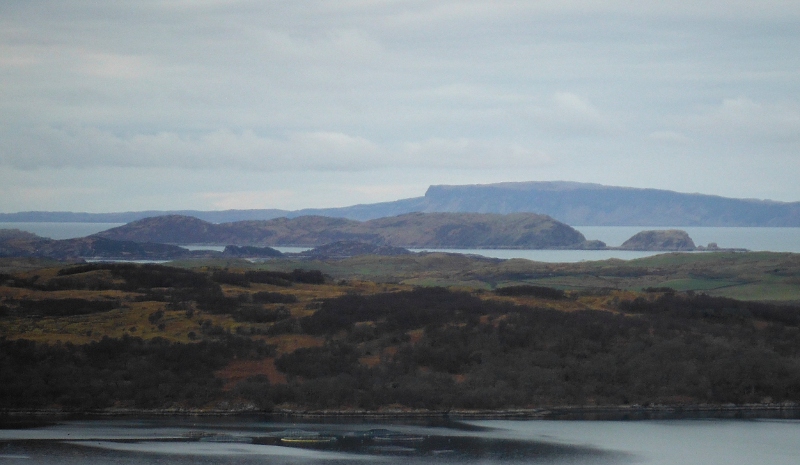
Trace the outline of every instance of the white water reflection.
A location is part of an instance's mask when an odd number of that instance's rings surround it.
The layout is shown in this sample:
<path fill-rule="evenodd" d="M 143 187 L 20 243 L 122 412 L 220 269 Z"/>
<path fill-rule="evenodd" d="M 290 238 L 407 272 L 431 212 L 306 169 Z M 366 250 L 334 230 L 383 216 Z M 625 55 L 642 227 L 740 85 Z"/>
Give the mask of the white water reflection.
<path fill-rule="evenodd" d="M 633 251 L 607 250 L 536 250 L 514 249 L 448 249 L 427 248 L 423 249 L 409 249 L 413 252 L 433 252 L 454 253 L 483 256 L 488 258 L 509 259 L 520 258 L 534 261 L 556 263 L 574 263 L 584 261 L 597 261 L 615 258 L 625 260 L 629 260 L 662 254 L 665 252 Z"/>
<path fill-rule="evenodd" d="M 381 458 L 376 456 L 323 451 L 268 445 L 238 444 L 191 442 L 138 442 L 134 443 L 124 442 L 94 441 L 70 441 L 71 444 L 88 447 L 124 452 L 170 455 L 195 456 L 204 456 L 208 457 L 219 456 L 224 457 L 243 456 L 276 456 L 303 459 L 330 460 L 365 460 L 374 461 Z"/>
<path fill-rule="evenodd" d="M 193 251 L 212 251 L 223 252 L 226 246 L 210 245 L 193 245 L 189 244 L 187 245 L 181 245 L 182 248 Z M 289 247 L 273 246 L 272 248 L 282 253 L 299 253 L 307 251 L 312 249 L 309 247 Z"/>
<path fill-rule="evenodd" d="M 122 463 L 134 465 L 156 463 L 184 464 L 193 463 L 235 464 L 250 463 L 350 463 L 367 461 L 400 465 L 444 463 L 476 464 L 557 463 L 602 464 L 626 462 L 627 453 L 614 451 L 604 451 L 597 448 L 488 434 L 480 429 L 395 424 L 359 423 L 292 424 L 242 420 L 189 419 L 185 418 L 141 421 L 107 420 L 83 422 L 67 422 L 57 425 L 26 429 L 8 429 L 0 431 L 0 450 L 9 457 L 28 457 L 36 463 L 60 465 Z"/>
<path fill-rule="evenodd" d="M 624 451 L 634 457 L 637 463 L 656 465 L 745 465 L 758 464 L 781 465 L 797 465 L 800 461 L 800 420 L 670 420 L 666 421 L 599 421 L 595 422 L 579 421 L 496 421 L 470 422 L 475 425 L 497 428 L 493 433 L 503 437 L 509 437 L 544 440 L 565 444 L 581 445 L 609 450 Z"/>
<path fill-rule="evenodd" d="M 181 247 L 188 250 L 193 251 L 210 251 L 223 252 L 226 246 L 204 245 L 183 245 L 182 243 Z"/>

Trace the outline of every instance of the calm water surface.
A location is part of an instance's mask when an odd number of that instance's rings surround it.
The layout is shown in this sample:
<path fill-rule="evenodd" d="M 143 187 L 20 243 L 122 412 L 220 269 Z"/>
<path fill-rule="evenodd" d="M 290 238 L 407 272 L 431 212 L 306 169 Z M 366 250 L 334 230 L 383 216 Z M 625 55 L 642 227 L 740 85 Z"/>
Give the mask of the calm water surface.
<path fill-rule="evenodd" d="M 128 420 L 73 421 L 40 428 L 0 430 L 0 463 L 73 464 L 299 464 L 378 463 L 400 465 L 443 463 L 464 464 L 622 464 L 743 465 L 747 464 L 796 465 L 800 459 L 800 422 L 768 420 L 739 421 L 734 420 L 638 421 L 476 421 L 442 427 L 356 423 L 344 424 L 298 424 L 255 421 L 161 419 L 136 421 Z"/>

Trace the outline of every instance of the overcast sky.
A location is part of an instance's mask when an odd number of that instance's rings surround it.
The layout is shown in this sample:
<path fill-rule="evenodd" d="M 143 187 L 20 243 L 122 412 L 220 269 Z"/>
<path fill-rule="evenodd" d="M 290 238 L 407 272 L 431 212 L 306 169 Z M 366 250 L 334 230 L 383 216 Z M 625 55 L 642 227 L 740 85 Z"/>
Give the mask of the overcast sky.
<path fill-rule="evenodd" d="M 789 201 L 800 201 L 800 4 L 797 0 L 533 1 L 337 0 L 333 1 L 139 0 L 130 2 L 6 0 L 0 2 L 0 211 L 61 210 L 98 212 L 155 209 L 301 208 L 342 206 L 420 196 L 430 184 L 478 184 L 509 181 L 563 180 Z"/>

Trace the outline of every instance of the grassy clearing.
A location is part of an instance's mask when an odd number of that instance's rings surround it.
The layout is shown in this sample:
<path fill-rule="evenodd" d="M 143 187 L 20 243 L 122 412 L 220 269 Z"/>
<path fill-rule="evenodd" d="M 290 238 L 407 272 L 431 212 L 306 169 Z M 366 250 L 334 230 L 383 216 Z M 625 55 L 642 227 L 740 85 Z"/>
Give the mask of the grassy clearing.
<path fill-rule="evenodd" d="M 420 278 L 405 279 L 402 283 L 411 286 L 434 287 L 457 287 L 477 289 L 489 289 L 487 283 L 475 280 L 470 280 L 466 281 L 457 279 L 453 279 L 429 277 L 424 277 Z"/>
<path fill-rule="evenodd" d="M 652 287 L 668 287 L 680 291 L 706 291 L 743 285 L 740 282 L 725 280 L 698 278 L 680 278 L 661 282 Z"/>
<path fill-rule="evenodd" d="M 756 283 L 727 288 L 715 289 L 708 292 L 709 295 L 732 298 L 738 300 L 755 301 L 773 301 L 796 302 L 800 301 L 800 286 L 795 284 L 779 283 Z"/>

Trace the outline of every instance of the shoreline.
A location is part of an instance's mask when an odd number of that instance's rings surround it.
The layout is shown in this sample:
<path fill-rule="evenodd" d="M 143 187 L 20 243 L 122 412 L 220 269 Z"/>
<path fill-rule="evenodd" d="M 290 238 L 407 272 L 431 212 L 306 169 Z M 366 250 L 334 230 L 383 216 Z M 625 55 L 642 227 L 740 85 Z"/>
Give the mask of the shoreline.
<path fill-rule="evenodd" d="M 330 420 L 446 420 L 450 421 L 469 420 L 549 420 L 604 421 L 692 419 L 800 419 L 800 404 L 793 403 L 775 404 L 746 404 L 740 405 L 726 404 L 720 405 L 702 404 L 696 405 L 564 406 L 521 409 L 491 410 L 410 410 L 403 409 L 367 410 L 300 410 L 288 409 L 260 410 L 252 408 L 228 409 L 191 409 L 185 408 L 163 409 L 112 409 L 77 411 L 62 409 L 0 409 L 0 425 L 26 419 L 47 420 L 90 419 L 136 417 L 164 418 L 169 417 L 238 417 L 258 416 L 276 419 Z"/>

